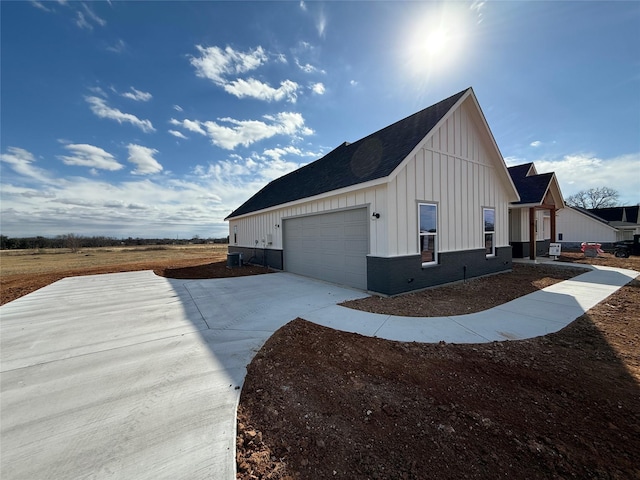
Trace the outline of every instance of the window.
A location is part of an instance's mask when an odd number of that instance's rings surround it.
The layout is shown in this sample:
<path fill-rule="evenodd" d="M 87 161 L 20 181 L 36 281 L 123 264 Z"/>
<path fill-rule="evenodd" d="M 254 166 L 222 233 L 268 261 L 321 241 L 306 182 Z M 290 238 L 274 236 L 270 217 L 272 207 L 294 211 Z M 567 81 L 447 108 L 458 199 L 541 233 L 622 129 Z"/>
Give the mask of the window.
<path fill-rule="evenodd" d="M 485 249 L 486 256 L 495 256 L 495 209 L 491 208 L 483 208 L 483 222 Z"/>
<path fill-rule="evenodd" d="M 422 262 L 422 265 L 437 263 L 437 204 L 426 204 L 420 203 L 418 205 L 419 239 L 419 244 Z"/>

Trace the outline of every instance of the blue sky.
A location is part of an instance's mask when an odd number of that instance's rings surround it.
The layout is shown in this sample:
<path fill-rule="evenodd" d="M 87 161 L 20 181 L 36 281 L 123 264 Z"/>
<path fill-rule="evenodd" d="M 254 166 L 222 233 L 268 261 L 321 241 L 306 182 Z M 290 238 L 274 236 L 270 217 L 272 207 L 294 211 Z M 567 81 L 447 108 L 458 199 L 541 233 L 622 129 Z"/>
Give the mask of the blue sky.
<path fill-rule="evenodd" d="M 220 237 L 228 234 L 224 217 L 271 180 L 324 155 L 343 142 L 357 140 L 472 85 L 507 165 L 534 161 L 539 172 L 556 171 L 564 197 L 586 188 L 608 186 L 619 190 L 622 204 L 640 203 L 640 2 L 125 2 L 2 2 L 1 7 L 1 97 L 0 152 L 1 234 L 12 236 L 75 234 L 120 237 Z"/>

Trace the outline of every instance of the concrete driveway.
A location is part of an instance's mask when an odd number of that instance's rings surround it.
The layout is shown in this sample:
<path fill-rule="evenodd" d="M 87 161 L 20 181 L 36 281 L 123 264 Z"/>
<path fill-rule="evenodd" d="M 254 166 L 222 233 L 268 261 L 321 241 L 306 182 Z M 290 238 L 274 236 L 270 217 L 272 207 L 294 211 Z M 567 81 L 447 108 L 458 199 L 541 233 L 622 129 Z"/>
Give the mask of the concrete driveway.
<path fill-rule="evenodd" d="M 68 278 L 0 307 L 1 370 L 0 411 L 1 458 L 0 479 L 72 479 L 97 478 L 140 479 L 235 479 L 235 413 L 247 364 L 269 336 L 281 326 L 300 315 L 346 300 L 366 296 L 360 292 L 287 274 L 198 281 L 167 280 L 147 271 Z"/>
<path fill-rule="evenodd" d="M 0 307 L 0 479 L 201 479 L 232 480 L 235 476 L 235 413 L 247 365 L 272 332 L 298 316 L 334 328 L 397 340 L 469 343 L 525 338 L 557 331 L 637 276 L 635 271 L 599 267 L 577 277 L 487 311 L 458 317 L 410 318 L 371 314 L 335 306 L 344 300 L 365 297 L 361 292 L 285 273 L 213 280 L 171 280 L 156 276 L 151 271 L 68 278 Z"/>

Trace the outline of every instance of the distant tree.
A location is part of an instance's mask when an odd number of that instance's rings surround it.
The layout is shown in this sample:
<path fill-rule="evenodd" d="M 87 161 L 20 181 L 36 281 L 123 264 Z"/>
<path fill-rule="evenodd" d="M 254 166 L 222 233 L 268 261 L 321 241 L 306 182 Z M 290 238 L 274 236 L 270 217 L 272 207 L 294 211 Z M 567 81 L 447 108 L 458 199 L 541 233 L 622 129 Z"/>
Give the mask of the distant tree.
<path fill-rule="evenodd" d="M 79 237 L 72 233 L 63 236 L 65 244 L 66 247 L 70 249 L 72 253 L 77 253 L 80 247 L 81 240 Z"/>
<path fill-rule="evenodd" d="M 592 209 L 614 207 L 618 205 L 619 192 L 614 189 L 607 187 L 598 187 L 580 191 L 577 193 L 568 197 L 564 202 L 571 206 L 587 209 Z"/>

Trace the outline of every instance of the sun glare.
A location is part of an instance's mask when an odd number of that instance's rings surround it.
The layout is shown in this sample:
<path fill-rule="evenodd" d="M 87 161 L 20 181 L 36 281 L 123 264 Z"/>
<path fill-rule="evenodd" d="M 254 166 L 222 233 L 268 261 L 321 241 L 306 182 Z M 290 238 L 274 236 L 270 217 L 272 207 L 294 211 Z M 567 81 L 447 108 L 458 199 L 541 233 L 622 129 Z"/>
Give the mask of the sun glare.
<path fill-rule="evenodd" d="M 447 30 L 443 28 L 436 28 L 432 33 L 428 35 L 425 44 L 425 48 L 427 52 L 433 56 L 438 55 L 446 50 L 450 37 Z"/>
<path fill-rule="evenodd" d="M 417 12 L 409 24 L 399 46 L 404 63 L 405 71 L 416 78 L 421 84 L 432 81 L 445 76 L 457 67 L 461 67 L 465 59 L 465 51 L 470 47 L 467 43 L 467 33 L 471 26 L 471 19 L 470 10 L 463 5 L 452 2 L 446 2 L 435 6 L 431 4 L 425 9 Z"/>

